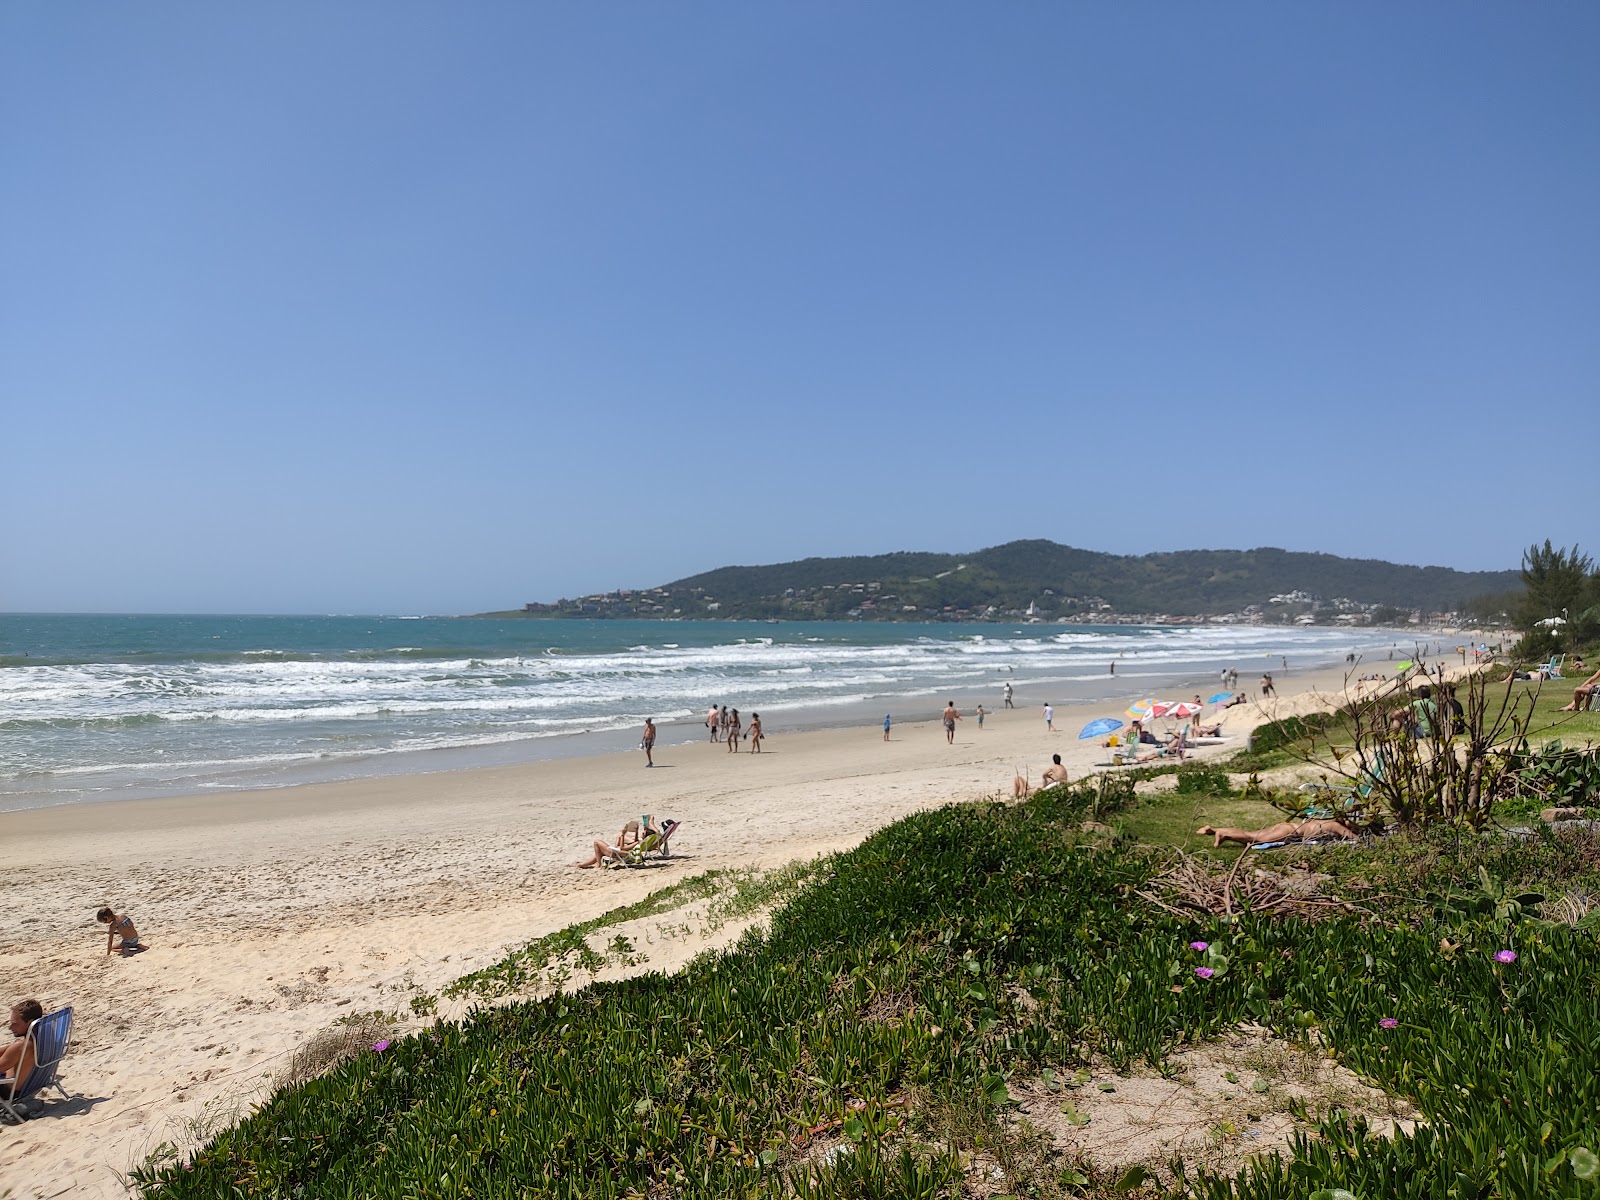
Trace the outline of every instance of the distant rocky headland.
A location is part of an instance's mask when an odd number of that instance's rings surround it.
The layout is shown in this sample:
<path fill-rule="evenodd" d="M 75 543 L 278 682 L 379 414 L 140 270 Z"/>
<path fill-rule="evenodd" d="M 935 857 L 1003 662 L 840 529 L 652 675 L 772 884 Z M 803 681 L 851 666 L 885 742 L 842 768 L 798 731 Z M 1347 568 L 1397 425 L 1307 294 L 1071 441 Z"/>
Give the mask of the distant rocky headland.
<path fill-rule="evenodd" d="M 1485 600 L 1521 588 L 1518 571 L 1468 572 L 1275 549 L 1183 551 L 1124 557 L 1073 548 L 1045 540 L 1017 541 L 963 555 L 903 552 L 874 556 L 815 558 L 775 565 L 725 567 L 655 587 L 596 594 L 481 615 L 592 618 L 1055 622 L 1084 623 L 1194 623 L 1397 624 L 1455 619 L 1474 609 L 1487 617 Z"/>

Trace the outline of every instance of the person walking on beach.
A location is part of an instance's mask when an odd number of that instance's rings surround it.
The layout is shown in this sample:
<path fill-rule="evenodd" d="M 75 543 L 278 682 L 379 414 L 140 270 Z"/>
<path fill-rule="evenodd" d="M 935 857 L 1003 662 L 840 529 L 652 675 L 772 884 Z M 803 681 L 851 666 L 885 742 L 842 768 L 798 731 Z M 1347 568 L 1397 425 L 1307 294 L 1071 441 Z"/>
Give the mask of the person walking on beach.
<path fill-rule="evenodd" d="M 1003 687 L 1004 707 L 1008 709 L 1014 708 L 1013 699 L 1013 686 L 1010 681 L 1006 681 Z"/>
<path fill-rule="evenodd" d="M 1053 732 L 1053 706 L 1048 702 L 1044 705 L 1043 714 L 1047 727 L 1047 731 Z"/>
<path fill-rule="evenodd" d="M 1262 678 L 1261 683 L 1261 692 L 1262 698 L 1273 697 L 1276 695 L 1271 673 L 1265 673 Z"/>
<path fill-rule="evenodd" d="M 752 713 L 749 732 L 750 754 L 761 753 L 760 745 L 763 735 L 760 717 L 758 713 Z"/>
<path fill-rule="evenodd" d="M 647 759 L 647 767 L 653 767 L 653 747 L 656 736 L 656 729 L 653 722 L 653 718 L 646 718 L 640 748 L 645 752 Z"/>
<path fill-rule="evenodd" d="M 978 728 L 982 731 L 984 726 L 985 710 L 981 703 L 977 706 L 976 713 Z"/>
<path fill-rule="evenodd" d="M 705 723 L 710 731 L 710 740 L 713 744 L 718 741 L 720 724 L 718 706 L 713 704 L 708 713 Z"/>
<path fill-rule="evenodd" d="M 724 742 L 727 737 L 730 723 L 729 710 L 727 705 L 722 705 L 719 717 L 719 727 Z"/>
<path fill-rule="evenodd" d="M 742 724 L 738 711 L 735 707 L 731 712 L 726 729 L 726 737 L 728 753 L 737 753 L 737 746 L 741 737 Z"/>
<path fill-rule="evenodd" d="M 951 699 L 948 703 L 943 715 L 943 722 L 947 737 L 947 744 L 953 744 L 955 733 L 955 723 L 962 718 Z"/>
<path fill-rule="evenodd" d="M 890 741 L 890 733 L 892 721 L 892 714 L 886 714 L 883 723 L 883 740 L 886 742 Z"/>

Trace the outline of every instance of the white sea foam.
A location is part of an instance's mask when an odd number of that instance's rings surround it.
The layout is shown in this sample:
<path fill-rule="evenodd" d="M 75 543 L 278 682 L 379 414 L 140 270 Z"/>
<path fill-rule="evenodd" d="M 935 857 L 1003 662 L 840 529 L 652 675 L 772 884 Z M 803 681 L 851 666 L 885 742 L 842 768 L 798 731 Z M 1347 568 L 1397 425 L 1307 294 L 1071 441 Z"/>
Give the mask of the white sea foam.
<path fill-rule="evenodd" d="M 228 654 L 213 651 L 161 661 L 38 663 L 0 669 L 0 801 L 42 774 L 195 778 L 220 771 L 242 772 L 315 758 L 373 755 L 540 740 L 586 731 L 625 729 L 651 714 L 662 720 L 694 717 L 711 699 L 778 715 L 999 685 L 1003 679 L 1082 686 L 1105 680 L 1114 659 L 1117 681 L 1212 673 L 1229 664 L 1245 674 L 1274 669 L 1284 655 L 1299 667 L 1339 660 L 1348 649 L 1388 647 L 1393 633 L 1251 627 L 1071 628 L 1031 626 L 1015 632 L 961 628 L 900 638 L 885 627 L 851 626 L 835 637 L 813 627 L 787 636 L 745 635 L 717 626 L 726 636 L 702 645 L 689 638 L 610 651 L 589 650 L 582 638 L 555 645 L 480 646 L 456 652 L 422 643 L 375 649 L 346 645 L 300 650 L 290 638 Z"/>

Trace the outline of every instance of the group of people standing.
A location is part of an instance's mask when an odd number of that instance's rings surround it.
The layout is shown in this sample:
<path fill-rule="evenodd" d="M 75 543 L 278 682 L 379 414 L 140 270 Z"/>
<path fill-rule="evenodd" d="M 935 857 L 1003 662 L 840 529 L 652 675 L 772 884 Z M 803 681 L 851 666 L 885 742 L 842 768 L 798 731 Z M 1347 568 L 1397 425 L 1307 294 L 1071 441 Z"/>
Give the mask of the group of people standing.
<path fill-rule="evenodd" d="M 710 732 L 710 741 L 714 743 L 721 741 L 726 744 L 728 752 L 735 753 L 742 738 L 749 739 L 749 753 L 761 753 L 761 742 L 764 736 L 759 713 L 751 713 L 747 731 L 743 723 L 738 709 L 713 704 L 710 708 L 704 722 Z"/>

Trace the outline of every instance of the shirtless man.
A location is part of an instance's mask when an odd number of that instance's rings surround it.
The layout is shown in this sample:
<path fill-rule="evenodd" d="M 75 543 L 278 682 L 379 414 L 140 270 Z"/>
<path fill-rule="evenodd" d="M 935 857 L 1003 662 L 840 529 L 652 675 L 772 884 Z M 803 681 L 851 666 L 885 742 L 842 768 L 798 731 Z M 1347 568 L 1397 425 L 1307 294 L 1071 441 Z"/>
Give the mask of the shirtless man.
<path fill-rule="evenodd" d="M 1574 689 L 1572 703 L 1557 711 L 1570 712 L 1586 711 L 1590 696 L 1600 687 L 1600 670 L 1597 671 Z"/>
<path fill-rule="evenodd" d="M 1044 770 L 1042 780 L 1042 786 L 1047 787 L 1057 784 L 1063 784 L 1068 782 L 1068 774 L 1066 769 L 1062 764 L 1060 755 L 1055 753 L 1052 757 L 1052 765 Z"/>
<path fill-rule="evenodd" d="M 947 737 L 947 744 L 953 744 L 955 732 L 955 723 L 962 718 L 955 706 L 952 698 L 948 703 L 943 715 L 943 722 Z"/>
<path fill-rule="evenodd" d="M 647 758 L 647 767 L 653 767 L 653 745 L 656 738 L 656 728 L 652 718 L 646 718 L 640 745 Z"/>
<path fill-rule="evenodd" d="M 0 1050 L 0 1081 L 9 1084 L 12 1080 L 25 1079 L 32 1071 L 35 1064 L 26 1037 L 30 1024 L 45 1015 L 39 1001 L 30 999 L 20 1002 L 10 1010 L 9 1029 L 17 1040 Z"/>
<path fill-rule="evenodd" d="M 1247 845 L 1337 837 L 1348 840 L 1357 840 L 1358 835 L 1339 821 L 1324 819 L 1309 819 L 1301 822 L 1286 821 L 1258 830 L 1247 830 L 1223 827 L 1203 826 L 1196 832 L 1201 836 L 1214 836 L 1214 848 L 1225 841 L 1241 843 Z"/>

